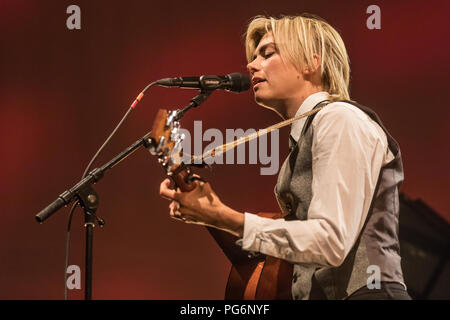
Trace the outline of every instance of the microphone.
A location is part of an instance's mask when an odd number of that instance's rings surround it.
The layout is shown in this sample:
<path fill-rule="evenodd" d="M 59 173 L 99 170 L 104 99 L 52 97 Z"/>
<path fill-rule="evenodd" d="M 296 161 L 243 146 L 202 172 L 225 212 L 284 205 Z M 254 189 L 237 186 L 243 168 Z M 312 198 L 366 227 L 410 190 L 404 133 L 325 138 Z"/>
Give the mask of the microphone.
<path fill-rule="evenodd" d="M 208 91 L 212 91 L 218 89 L 230 91 L 239 93 L 245 91 L 249 89 L 251 85 L 249 77 L 247 75 L 238 73 L 232 73 L 224 76 L 210 75 L 203 75 L 199 77 L 188 77 L 166 78 L 156 81 L 156 84 L 167 87 L 172 87 L 174 86 L 184 88 L 199 89 Z"/>

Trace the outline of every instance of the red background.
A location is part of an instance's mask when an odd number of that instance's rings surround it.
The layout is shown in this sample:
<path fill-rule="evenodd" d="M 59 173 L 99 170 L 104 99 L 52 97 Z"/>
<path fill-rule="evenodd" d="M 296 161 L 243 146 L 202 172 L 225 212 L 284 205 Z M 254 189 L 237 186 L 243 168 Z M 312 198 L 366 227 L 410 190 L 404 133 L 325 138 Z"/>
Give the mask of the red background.
<path fill-rule="evenodd" d="M 1 206 L 0 235 L 0 299 L 62 299 L 65 237 L 68 209 L 61 210 L 40 226 L 33 216 L 79 179 L 89 160 L 123 115 L 134 98 L 149 82 L 165 77 L 244 72 L 246 63 L 242 37 L 249 19 L 258 14 L 276 15 L 309 12 L 322 16 L 341 32 L 351 58 L 352 78 L 351 91 L 353 99 L 376 110 L 402 149 L 406 179 L 401 191 L 413 198 L 420 198 L 450 221 L 448 158 L 449 118 L 449 54 L 448 1 L 270 1 L 120 1 L 34 1 L 2 0 L 0 6 L 1 67 L 0 72 Z M 143 148 L 110 172 L 96 187 L 101 203 L 98 213 L 107 223 L 103 229 L 95 228 L 93 298 L 98 299 L 221 299 L 230 265 L 203 227 L 185 225 L 168 218 L 167 202 L 158 196 L 159 184 L 165 175 L 154 158 Z M 215 165 L 213 172 L 204 174 L 225 203 L 240 211 L 274 211 L 278 208 L 272 192 L 277 176 L 261 176 L 257 165 Z M 279 121 L 276 115 L 255 105 L 251 91 L 239 95 L 216 91 L 200 108 L 189 112 L 182 122 L 183 128 L 192 129 L 193 120 L 203 120 L 203 128 L 264 128 Z M 148 131 L 158 108 L 178 108 L 185 105 L 195 92 L 181 89 L 153 88 L 145 97 L 101 156 L 96 165 L 104 163 Z M 70 263 L 84 267 L 84 233 L 81 210 L 74 217 Z M 373 3 L 381 7 L 381 30 L 368 30 L 366 8 Z M 66 9 L 72 3 L 81 7 L 81 30 L 68 30 Z M 287 153 L 287 128 L 281 131 L 280 164 Z M 70 291 L 70 298 L 83 298 L 82 290 Z"/>

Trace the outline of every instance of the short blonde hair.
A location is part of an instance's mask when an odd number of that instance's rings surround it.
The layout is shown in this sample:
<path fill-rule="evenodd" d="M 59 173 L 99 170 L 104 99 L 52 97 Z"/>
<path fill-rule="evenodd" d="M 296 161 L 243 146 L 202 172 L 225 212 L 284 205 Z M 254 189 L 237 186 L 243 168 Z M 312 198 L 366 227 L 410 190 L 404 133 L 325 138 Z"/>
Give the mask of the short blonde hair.
<path fill-rule="evenodd" d="M 350 71 L 349 58 L 344 43 L 340 35 L 334 28 L 321 18 L 311 15 L 304 14 L 299 16 L 283 16 L 279 18 L 259 16 L 254 17 L 248 26 L 245 38 L 246 54 L 248 62 L 252 61 L 255 50 L 263 36 L 270 31 L 273 36 L 275 44 L 279 51 L 282 59 L 287 59 L 297 70 L 301 71 L 308 67 L 312 68 L 314 63 L 313 55 L 316 54 L 321 57 L 321 74 L 322 84 L 325 90 L 329 92 L 332 100 L 350 100 L 349 91 L 349 85 Z"/>

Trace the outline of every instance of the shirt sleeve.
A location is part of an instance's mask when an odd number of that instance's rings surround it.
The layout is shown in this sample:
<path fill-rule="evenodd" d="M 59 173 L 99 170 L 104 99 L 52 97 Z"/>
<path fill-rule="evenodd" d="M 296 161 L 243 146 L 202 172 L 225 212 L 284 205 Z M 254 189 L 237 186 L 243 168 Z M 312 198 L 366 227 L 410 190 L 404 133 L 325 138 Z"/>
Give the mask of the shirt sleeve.
<path fill-rule="evenodd" d="M 307 263 L 336 266 L 341 265 L 359 235 L 366 219 L 381 167 L 393 158 L 388 149 L 386 136 L 380 127 L 361 111 L 353 109 L 345 104 L 334 103 L 317 114 L 313 121 L 312 166 L 313 175 L 312 186 L 312 197 L 308 211 L 308 219 L 303 221 L 297 220 L 271 219 L 259 217 L 245 212 L 244 231 L 242 245 L 243 250 L 255 251 L 296 263 Z"/>

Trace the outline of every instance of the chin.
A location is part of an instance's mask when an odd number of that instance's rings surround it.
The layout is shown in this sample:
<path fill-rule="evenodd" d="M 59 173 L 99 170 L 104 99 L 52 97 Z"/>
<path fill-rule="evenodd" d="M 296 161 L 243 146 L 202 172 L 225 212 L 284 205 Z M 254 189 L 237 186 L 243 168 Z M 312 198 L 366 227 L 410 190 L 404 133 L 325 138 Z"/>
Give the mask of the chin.
<path fill-rule="evenodd" d="M 266 94 L 265 96 L 260 90 L 257 90 L 254 94 L 254 96 L 256 103 L 260 105 L 265 107 L 269 107 L 271 106 L 271 102 L 273 99 L 269 98 L 271 97 Z"/>

